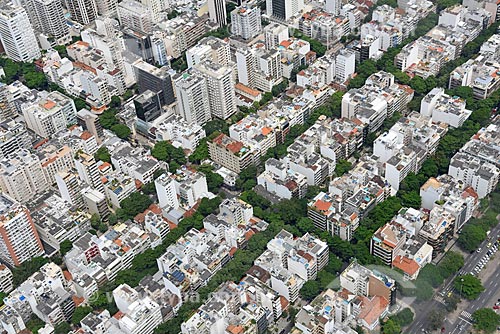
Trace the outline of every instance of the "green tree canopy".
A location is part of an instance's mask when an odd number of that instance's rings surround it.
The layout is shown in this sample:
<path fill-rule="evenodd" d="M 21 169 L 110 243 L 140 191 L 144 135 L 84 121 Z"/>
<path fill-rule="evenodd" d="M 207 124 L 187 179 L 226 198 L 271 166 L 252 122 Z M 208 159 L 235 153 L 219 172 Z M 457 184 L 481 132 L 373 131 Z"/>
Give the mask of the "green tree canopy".
<path fill-rule="evenodd" d="M 458 243 L 462 249 L 467 250 L 465 251 L 471 252 L 477 249 L 482 242 L 486 239 L 486 231 L 479 225 L 471 223 L 465 225 L 458 239 Z"/>
<path fill-rule="evenodd" d="M 61 256 L 63 256 L 69 252 L 72 249 L 73 245 L 72 243 L 68 238 L 60 243 L 60 250 Z"/>
<path fill-rule="evenodd" d="M 151 151 L 152 156 L 159 160 L 168 162 L 171 164 L 173 161 L 179 165 L 184 165 L 187 161 L 186 157 L 182 148 L 177 148 L 173 146 L 173 145 L 166 141 L 158 141 L 154 146 Z M 170 172 L 175 172 L 172 167 Z"/>
<path fill-rule="evenodd" d="M 405 308 L 393 316 L 391 318 L 395 321 L 401 326 L 405 326 L 410 324 L 412 323 L 414 318 L 414 314 L 412 310 L 409 308 Z"/>
<path fill-rule="evenodd" d="M 109 151 L 106 146 L 101 146 L 97 151 L 94 156 L 95 159 L 98 160 L 105 162 L 111 163 L 111 155 Z"/>
<path fill-rule="evenodd" d="M 13 285 L 18 286 L 33 274 L 39 270 L 43 265 L 49 262 L 49 259 L 42 257 L 35 257 L 30 260 L 23 263 L 19 266 L 13 269 Z"/>
<path fill-rule="evenodd" d="M 457 292 L 461 295 L 470 300 L 476 299 L 481 293 L 485 289 L 482 285 L 480 280 L 471 274 L 466 274 L 468 275 L 459 276 L 455 278 L 454 283 L 454 287 Z"/>
<path fill-rule="evenodd" d="M 300 294 L 302 298 L 308 301 L 310 301 L 314 299 L 321 292 L 320 287 L 317 281 L 307 281 L 302 287 L 300 290 Z"/>
<path fill-rule="evenodd" d="M 400 334 L 401 332 L 401 325 L 397 322 L 392 319 L 389 319 L 383 324 L 382 329 L 382 333 L 385 334 Z"/>
<path fill-rule="evenodd" d="M 457 252 L 453 251 L 448 251 L 441 261 L 438 266 L 441 272 L 441 275 L 446 278 L 450 277 L 450 276 L 458 271 L 464 264 L 464 259 L 463 255 Z"/>
<path fill-rule="evenodd" d="M 60 323 L 54 327 L 54 334 L 66 334 L 70 332 L 71 332 L 71 325 L 67 322 L 62 322 Z"/>
<path fill-rule="evenodd" d="M 444 321 L 445 314 L 444 310 L 440 309 L 438 310 L 434 309 L 429 312 L 428 317 L 428 323 L 429 329 L 434 330 L 441 328 Z"/>
<path fill-rule="evenodd" d="M 336 164 L 335 168 L 335 172 L 338 177 L 339 177 L 343 175 L 349 171 L 352 167 L 352 163 L 346 160 L 340 159 L 339 159 Z"/>
<path fill-rule="evenodd" d="M 484 333 L 495 333 L 496 329 L 500 324 L 500 315 L 493 310 L 489 308 L 483 308 L 476 311 L 472 314 L 472 318 L 474 322 L 474 327 L 478 330 Z"/>
<path fill-rule="evenodd" d="M 80 307 L 76 307 L 71 319 L 71 323 L 74 325 L 78 325 L 82 319 L 86 317 L 87 315 L 93 311 L 92 307 L 88 306 L 78 306 Z"/>
<path fill-rule="evenodd" d="M 153 202 L 150 197 L 146 195 L 139 192 L 134 192 L 126 198 L 120 202 L 120 209 L 117 210 L 117 215 L 119 219 L 124 220 L 131 219 L 140 213 L 144 212 Z"/>
<path fill-rule="evenodd" d="M 126 139 L 130 136 L 131 132 L 131 129 L 127 126 L 123 124 L 116 124 L 111 127 L 111 131 L 115 133 L 116 135 L 117 136 L 122 139 Z"/>

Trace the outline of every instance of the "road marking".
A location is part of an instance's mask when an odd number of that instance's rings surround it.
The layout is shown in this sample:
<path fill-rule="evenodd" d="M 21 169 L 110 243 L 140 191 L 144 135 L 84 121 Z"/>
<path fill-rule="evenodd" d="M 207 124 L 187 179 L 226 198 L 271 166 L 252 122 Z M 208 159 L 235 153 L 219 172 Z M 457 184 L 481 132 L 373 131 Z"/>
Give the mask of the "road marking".
<path fill-rule="evenodd" d="M 469 324 L 470 325 L 472 325 L 472 323 L 465 319 L 461 318 L 459 319 Z"/>
<path fill-rule="evenodd" d="M 464 320 L 466 319 L 470 319 L 468 320 L 472 319 L 472 314 L 466 311 L 462 311 L 460 315 L 460 316 L 464 318 Z"/>

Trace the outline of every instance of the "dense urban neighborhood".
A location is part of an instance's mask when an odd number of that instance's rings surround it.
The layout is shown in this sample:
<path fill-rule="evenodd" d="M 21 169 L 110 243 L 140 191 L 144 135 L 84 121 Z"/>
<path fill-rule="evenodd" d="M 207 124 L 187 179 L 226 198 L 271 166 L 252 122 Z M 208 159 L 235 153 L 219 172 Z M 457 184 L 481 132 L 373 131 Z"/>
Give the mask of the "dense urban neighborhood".
<path fill-rule="evenodd" d="M 500 332 L 500 182 L 500 0 L 0 0 L 0 334 L 374 334 L 491 334 Z"/>

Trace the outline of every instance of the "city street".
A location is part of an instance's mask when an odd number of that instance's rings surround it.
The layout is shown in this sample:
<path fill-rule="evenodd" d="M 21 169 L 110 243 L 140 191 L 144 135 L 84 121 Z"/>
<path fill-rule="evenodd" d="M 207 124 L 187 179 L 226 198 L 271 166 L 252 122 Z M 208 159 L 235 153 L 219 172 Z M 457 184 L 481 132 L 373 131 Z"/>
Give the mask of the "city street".
<path fill-rule="evenodd" d="M 416 316 L 413 322 L 405 332 L 411 334 L 421 333 L 428 329 L 428 315 L 430 311 L 445 307 L 440 301 L 436 300 L 441 292 L 447 293 L 453 289 L 453 282 L 455 277 L 472 272 L 475 267 L 488 250 L 487 245 L 489 241 L 486 240 L 480 245 L 481 251 L 472 253 L 466 257 L 464 265 L 460 271 L 445 281 L 441 288 L 437 290 L 433 299 L 413 306 L 416 311 Z M 486 290 L 482 293 L 478 299 L 470 302 L 458 321 L 452 324 L 445 322 L 446 333 L 464 333 L 466 328 L 471 325 L 470 315 L 479 308 L 492 306 L 491 302 L 497 300 L 499 294 L 500 276 L 500 258 L 498 255 L 491 259 L 487 266 L 496 267 L 496 272 L 483 283 Z M 500 223 L 490 232 L 491 239 L 496 239 L 500 232 Z M 463 326 L 463 330 L 457 331 L 460 326 Z"/>
<path fill-rule="evenodd" d="M 491 308 L 500 297 L 500 291 L 499 287 L 500 283 L 500 258 L 497 253 L 497 256 L 491 260 L 488 265 L 495 270 L 482 282 L 485 290 L 477 299 L 469 302 L 465 309 L 460 314 L 459 318 L 452 324 L 445 324 L 445 333 L 449 333 L 453 334 L 458 333 L 465 333 L 471 325 L 471 316 L 473 312 L 481 308 Z"/>

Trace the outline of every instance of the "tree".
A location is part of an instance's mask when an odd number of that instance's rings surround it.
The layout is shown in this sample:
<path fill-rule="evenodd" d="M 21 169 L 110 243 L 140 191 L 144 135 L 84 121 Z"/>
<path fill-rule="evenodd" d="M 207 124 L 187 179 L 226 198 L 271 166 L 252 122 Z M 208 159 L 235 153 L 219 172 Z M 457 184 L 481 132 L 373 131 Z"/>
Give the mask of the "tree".
<path fill-rule="evenodd" d="M 418 192 L 414 191 L 409 191 L 411 192 L 406 192 L 401 195 L 401 202 L 402 206 L 407 207 L 415 208 L 419 209 L 420 208 L 422 199 Z"/>
<path fill-rule="evenodd" d="M 32 332 L 32 333 L 37 334 L 39 329 L 43 328 L 45 326 L 45 322 L 40 319 L 34 314 L 32 314 L 30 319 L 26 324 L 26 328 Z"/>
<path fill-rule="evenodd" d="M 385 334 L 400 334 L 401 332 L 401 328 L 400 324 L 395 321 L 391 319 L 389 319 L 383 324 L 382 329 L 382 333 Z"/>
<path fill-rule="evenodd" d="M 445 280 L 441 274 L 440 268 L 439 270 L 434 264 L 430 263 L 426 265 L 425 266 L 425 267 L 420 270 L 417 281 L 418 280 L 420 280 L 428 282 L 432 287 L 436 288 L 440 286 L 443 282 Z"/>
<path fill-rule="evenodd" d="M 457 241 L 461 248 L 469 252 L 476 250 L 479 246 L 486 238 L 486 231 L 480 226 L 476 224 L 470 223 L 465 225 Z"/>
<path fill-rule="evenodd" d="M 349 162 L 349 161 L 341 159 L 340 158 L 337 162 L 335 169 L 335 171 L 336 175 L 340 177 L 350 170 L 352 167 L 352 163 Z"/>
<path fill-rule="evenodd" d="M 219 206 L 221 202 L 221 198 L 220 197 L 216 197 L 212 199 L 209 199 L 205 197 L 200 201 L 197 211 L 198 212 L 204 217 L 208 216 L 209 214 L 217 212 Z"/>
<path fill-rule="evenodd" d="M 110 214 L 108 218 L 108 222 L 111 226 L 116 224 L 117 222 L 117 218 L 116 214 Z"/>
<path fill-rule="evenodd" d="M 416 285 L 416 289 L 415 294 L 417 301 L 427 301 L 431 299 L 434 293 L 434 291 L 432 287 L 428 282 L 424 281 L 418 281 L 418 279 L 415 283 Z"/>
<path fill-rule="evenodd" d="M 80 307 L 76 307 L 73 314 L 71 319 L 71 323 L 74 325 L 78 325 L 82 319 L 86 317 L 87 315 L 93 311 L 92 307 L 88 306 L 78 306 Z"/>
<path fill-rule="evenodd" d="M 60 243 L 60 250 L 61 256 L 63 256 L 69 252 L 72 249 L 73 245 L 72 243 L 68 238 Z"/>
<path fill-rule="evenodd" d="M 116 124 L 111 127 L 111 131 L 115 133 L 116 135 L 117 136 L 122 139 L 126 139 L 130 136 L 131 132 L 131 129 L 127 126 L 123 124 Z"/>
<path fill-rule="evenodd" d="M 67 322 L 62 322 L 60 323 L 54 327 L 54 334 L 66 334 L 70 332 L 71 332 L 71 327 L 69 323 Z"/>
<path fill-rule="evenodd" d="M 453 292 L 450 296 L 446 295 L 444 298 L 445 303 L 445 307 L 448 312 L 452 312 L 456 310 L 457 308 L 457 306 L 460 301 L 460 299 L 458 295 L 454 293 Z"/>
<path fill-rule="evenodd" d="M 446 254 L 443 258 L 439 264 L 439 268 L 441 271 L 441 275 L 446 278 L 447 278 L 460 269 L 464 264 L 464 257 L 460 253 L 452 251 L 450 251 L 446 253 Z"/>
<path fill-rule="evenodd" d="M 401 326 L 405 326 L 410 324 L 412 323 L 414 318 L 414 314 L 412 310 L 409 308 L 405 308 L 399 312 L 391 318 L 395 321 Z"/>
<path fill-rule="evenodd" d="M 42 257 L 35 257 L 30 260 L 23 262 L 20 266 L 16 267 L 12 270 L 13 274 L 13 285 L 18 286 L 33 274 L 39 270 L 42 266 L 49 262 L 49 259 Z"/>
<path fill-rule="evenodd" d="M 496 329 L 500 324 L 500 315 L 493 310 L 489 308 L 484 308 L 476 310 L 472 315 L 472 318 L 474 322 L 474 326 L 478 331 L 482 331 L 485 333 L 494 333 Z"/>
<path fill-rule="evenodd" d="M 42 72 L 37 72 L 33 67 L 33 71 L 28 72 L 23 75 L 26 86 L 31 89 L 37 89 L 42 90 L 47 88 L 48 84 L 47 80 L 45 76 Z"/>
<path fill-rule="evenodd" d="M 308 301 L 314 300 L 313 299 L 317 296 L 318 296 L 321 291 L 319 285 L 317 281 L 307 281 L 302 287 L 300 290 L 300 294 L 302 298 Z"/>
<path fill-rule="evenodd" d="M 457 292 L 461 295 L 470 300 L 476 299 L 485 289 L 482 285 L 480 280 L 471 274 L 461 276 L 457 276 L 454 281 L 454 287 Z"/>
<path fill-rule="evenodd" d="M 169 20 L 170 20 L 178 16 L 179 14 L 179 12 L 174 9 L 175 10 L 173 10 L 167 14 L 168 21 Z"/>
<path fill-rule="evenodd" d="M 111 129 L 114 125 L 118 124 L 118 120 L 115 115 L 116 114 L 116 110 L 112 109 L 108 109 L 103 112 L 99 117 L 100 124 L 101 124 L 103 128 L 107 129 Z"/>
<path fill-rule="evenodd" d="M 98 160 L 105 162 L 111 163 L 111 156 L 109 151 L 106 146 L 101 146 L 97 151 L 94 156 L 95 159 Z"/>
<path fill-rule="evenodd" d="M 88 107 L 86 103 L 83 99 L 79 98 L 74 98 L 74 101 L 76 109 L 79 110 L 84 109 Z"/>
<path fill-rule="evenodd" d="M 99 225 L 101 222 L 100 216 L 97 214 L 92 214 L 91 218 L 90 219 L 90 223 L 92 228 L 94 229 L 98 229 Z"/>
<path fill-rule="evenodd" d="M 156 189 L 155 184 L 154 182 L 150 182 L 143 185 L 142 184 L 141 190 L 144 194 L 149 195 L 155 194 L 156 193 Z M 207 182 L 208 184 L 208 181 Z"/>
<path fill-rule="evenodd" d="M 103 233 L 107 232 L 108 228 L 108 225 L 104 223 L 100 223 L 98 227 L 99 232 Z"/>
<path fill-rule="evenodd" d="M 187 161 L 183 149 L 174 147 L 173 145 L 166 141 L 158 141 L 154 146 L 151 151 L 152 156 L 159 160 L 165 161 L 170 163 L 174 162 L 180 165 L 184 165 Z M 173 171 L 175 171 L 175 168 L 169 168 Z"/>
<path fill-rule="evenodd" d="M 443 310 L 438 310 L 434 309 L 429 312 L 428 317 L 428 325 L 430 329 L 435 330 L 441 328 L 444 320 L 445 314 Z"/>
<path fill-rule="evenodd" d="M 143 194 L 138 192 L 134 192 L 126 198 L 120 202 L 120 208 L 117 212 L 117 216 L 122 220 L 132 219 L 134 217 L 138 214 L 144 212 L 153 202 L 149 196 Z"/>
<path fill-rule="evenodd" d="M 410 81 L 410 87 L 415 90 L 416 93 L 420 95 L 422 95 L 426 94 L 427 90 L 427 88 L 425 80 L 421 78 L 422 77 L 415 75 Z"/>
<path fill-rule="evenodd" d="M 111 99 L 111 103 L 110 101 L 109 107 L 112 108 L 117 109 L 121 107 L 121 98 L 118 96 L 112 96 Z"/>

